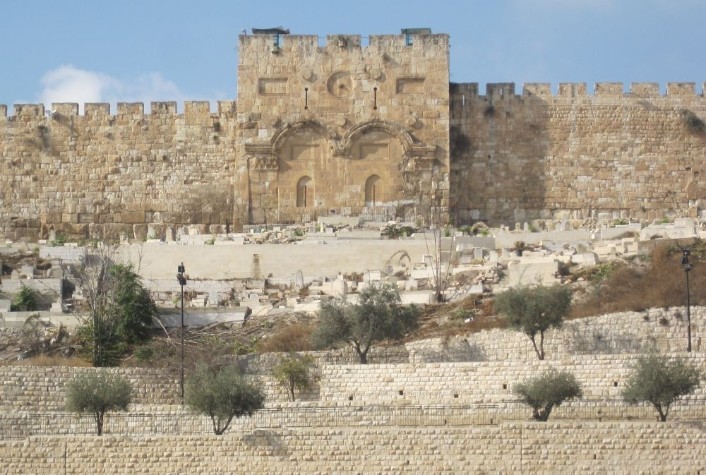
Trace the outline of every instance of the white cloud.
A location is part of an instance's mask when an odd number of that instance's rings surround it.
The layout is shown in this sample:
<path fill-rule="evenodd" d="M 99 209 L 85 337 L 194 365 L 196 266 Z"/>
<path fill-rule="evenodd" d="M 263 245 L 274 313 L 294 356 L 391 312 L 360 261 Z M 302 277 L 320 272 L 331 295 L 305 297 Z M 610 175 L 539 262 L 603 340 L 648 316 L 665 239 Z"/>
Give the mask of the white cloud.
<path fill-rule="evenodd" d="M 97 103 L 104 102 L 111 103 L 111 109 L 114 113 L 117 102 L 143 102 L 147 111 L 152 101 L 173 101 L 182 102 L 187 98 L 179 89 L 177 85 L 166 79 L 160 73 L 148 73 L 128 81 L 120 80 L 105 74 L 76 68 L 71 65 L 63 65 L 45 73 L 41 81 L 43 89 L 39 95 L 39 102 L 43 103 L 48 106 L 52 103 L 67 102 L 78 103 L 82 112 L 84 103 Z"/>

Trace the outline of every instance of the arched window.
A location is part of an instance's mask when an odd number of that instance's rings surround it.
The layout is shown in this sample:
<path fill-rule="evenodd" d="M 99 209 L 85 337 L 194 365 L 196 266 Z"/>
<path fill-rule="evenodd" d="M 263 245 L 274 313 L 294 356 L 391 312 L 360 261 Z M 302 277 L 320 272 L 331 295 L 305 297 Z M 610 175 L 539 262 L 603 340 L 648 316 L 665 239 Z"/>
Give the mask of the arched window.
<path fill-rule="evenodd" d="M 296 207 L 309 207 L 313 202 L 313 191 L 312 180 L 309 176 L 304 176 L 298 180 L 297 185 L 297 194 Z"/>
<path fill-rule="evenodd" d="M 379 176 L 375 175 L 371 175 L 366 181 L 365 186 L 365 201 L 366 205 L 374 205 L 376 201 L 380 201 L 381 197 L 381 180 Z"/>

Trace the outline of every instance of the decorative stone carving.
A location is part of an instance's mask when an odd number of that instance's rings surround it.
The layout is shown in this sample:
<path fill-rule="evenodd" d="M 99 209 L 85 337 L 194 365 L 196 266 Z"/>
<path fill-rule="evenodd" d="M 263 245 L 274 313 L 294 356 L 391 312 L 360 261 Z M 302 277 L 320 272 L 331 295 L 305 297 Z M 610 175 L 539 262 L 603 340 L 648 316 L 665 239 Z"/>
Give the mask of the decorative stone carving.
<path fill-rule="evenodd" d="M 352 90 L 352 81 L 350 73 L 345 71 L 339 71 L 330 76 L 327 82 L 327 89 L 329 93 L 337 97 L 341 98 L 349 96 Z"/>
<path fill-rule="evenodd" d="M 383 73 L 381 69 L 376 67 L 372 67 L 368 72 L 368 76 L 373 80 L 378 81 L 382 79 L 383 77 Z"/>
<path fill-rule="evenodd" d="M 304 68 L 301 74 L 302 78 L 306 81 L 311 82 L 315 79 L 315 75 L 313 70 L 309 68 Z"/>
<path fill-rule="evenodd" d="M 255 170 L 278 170 L 277 157 L 272 155 L 261 155 L 257 156 L 251 157 L 250 162 L 250 169 Z"/>

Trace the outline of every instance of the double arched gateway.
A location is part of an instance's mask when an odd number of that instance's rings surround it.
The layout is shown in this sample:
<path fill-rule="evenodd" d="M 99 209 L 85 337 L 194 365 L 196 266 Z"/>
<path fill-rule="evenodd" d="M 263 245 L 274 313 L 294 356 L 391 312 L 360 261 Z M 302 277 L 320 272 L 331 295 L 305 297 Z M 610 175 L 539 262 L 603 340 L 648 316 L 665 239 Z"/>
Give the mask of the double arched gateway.
<path fill-rule="evenodd" d="M 415 144 L 408 132 L 398 124 L 379 121 L 371 121 L 352 127 L 341 137 L 317 121 L 302 121 L 280 127 L 267 144 L 245 145 L 249 156 L 251 202 L 254 203 L 250 218 L 257 223 L 259 210 L 268 214 L 270 221 L 289 222 L 313 219 L 315 215 L 337 214 L 354 215 L 369 213 L 384 214 L 387 218 L 400 214 L 400 208 L 413 205 L 422 193 L 407 178 L 409 170 L 419 171 L 421 162 L 430 170 L 433 157 L 428 155 L 429 148 Z"/>

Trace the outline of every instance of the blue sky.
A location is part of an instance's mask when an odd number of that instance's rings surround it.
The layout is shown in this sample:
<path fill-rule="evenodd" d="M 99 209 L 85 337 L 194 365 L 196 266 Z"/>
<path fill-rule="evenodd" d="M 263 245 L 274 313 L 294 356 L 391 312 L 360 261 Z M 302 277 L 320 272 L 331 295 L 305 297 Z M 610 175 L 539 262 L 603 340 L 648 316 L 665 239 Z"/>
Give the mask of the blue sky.
<path fill-rule="evenodd" d="M 518 92 L 525 82 L 551 82 L 555 90 L 559 82 L 587 82 L 591 91 L 594 82 L 659 82 L 664 92 L 666 81 L 696 82 L 699 93 L 706 78 L 706 0 L 360 0 L 341 2 L 326 0 L 197 1 L 175 0 L 3 0 L 0 6 L 0 104 L 68 102 L 100 102 L 174 100 L 180 103 L 186 100 L 219 100 L 236 98 L 237 36 L 243 30 L 283 25 L 294 34 L 396 34 L 404 27 L 430 27 L 436 33 L 449 33 L 451 46 L 451 81 L 483 84 L 490 82 L 516 82 Z"/>

